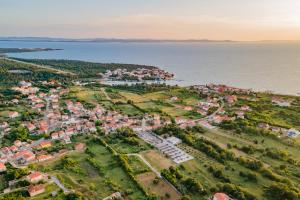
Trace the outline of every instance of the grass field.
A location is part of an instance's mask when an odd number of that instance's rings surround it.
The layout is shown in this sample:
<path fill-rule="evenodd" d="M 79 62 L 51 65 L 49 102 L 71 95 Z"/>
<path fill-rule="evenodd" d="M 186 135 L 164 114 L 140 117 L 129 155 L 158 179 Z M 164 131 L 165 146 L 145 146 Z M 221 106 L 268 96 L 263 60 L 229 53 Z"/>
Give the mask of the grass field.
<path fill-rule="evenodd" d="M 117 110 L 121 112 L 122 114 L 130 116 L 143 116 L 143 112 L 140 111 L 140 110 L 133 106 L 129 104 L 118 104 L 115 106 Z"/>
<path fill-rule="evenodd" d="M 122 154 L 139 153 L 139 152 L 151 149 L 151 147 L 146 143 L 142 140 L 136 137 L 135 139 L 138 143 L 137 145 L 133 145 L 129 144 L 122 140 L 123 139 L 107 136 L 104 138 L 106 142 L 118 152 Z"/>
<path fill-rule="evenodd" d="M 93 90 L 79 86 L 74 86 L 70 88 L 70 94 L 74 95 L 78 100 L 88 102 L 94 104 L 96 104 L 97 103 L 99 99 L 105 99 L 105 97 L 101 90 Z"/>
<path fill-rule="evenodd" d="M 149 168 L 139 157 L 135 156 L 128 156 L 128 160 L 129 164 L 131 167 L 133 171 L 133 174 L 136 175 L 147 172 L 151 171 L 150 170 Z"/>
<path fill-rule="evenodd" d="M 121 91 L 123 92 L 119 92 L 119 94 L 128 100 L 132 100 L 134 103 L 138 103 L 148 101 L 151 99 L 146 97 L 135 93 L 125 92 Z"/>
<path fill-rule="evenodd" d="M 102 199 L 107 196 L 116 191 L 120 191 L 126 198 L 135 199 L 144 198 L 143 192 L 139 190 L 113 156 L 105 147 L 98 144 L 90 145 L 89 146 L 90 151 L 95 155 L 94 158 L 99 166 L 101 166 L 103 174 L 100 174 L 86 159 L 90 156 L 85 153 L 77 153 L 67 156 L 74 160 L 78 163 L 79 172 L 75 172 L 71 170 L 65 169 L 56 169 L 60 162 L 60 160 L 54 162 L 50 164 L 49 163 L 41 169 L 46 169 L 47 172 L 58 177 L 66 187 L 82 193 L 85 198 L 92 199 Z"/>
<path fill-rule="evenodd" d="M 146 187 L 147 192 L 156 194 L 160 200 L 165 200 L 169 199 L 174 200 L 179 200 L 180 198 L 180 196 L 178 192 L 171 186 L 163 180 L 161 179 L 159 179 L 158 183 L 153 183 L 154 179 L 155 181 L 156 175 L 152 172 L 147 172 L 149 173 L 144 173 L 137 176 L 137 178 L 140 184 L 142 184 L 145 189 Z"/>
<path fill-rule="evenodd" d="M 170 167 L 175 165 L 175 163 L 169 159 L 164 156 L 164 155 L 160 153 L 156 150 L 152 150 L 148 151 L 142 152 L 143 157 L 155 168 L 158 170 L 166 169 Z"/>
<path fill-rule="evenodd" d="M 232 148 L 228 149 L 227 144 L 231 144 L 232 146 L 237 145 L 238 147 L 251 145 L 256 149 L 261 149 L 272 148 L 288 152 L 290 157 L 297 160 L 299 159 L 299 146 L 287 143 L 279 138 L 260 135 L 253 135 L 241 133 L 240 135 L 229 131 L 217 130 L 208 131 L 203 134 L 195 135 L 199 137 L 204 137 L 218 145 L 220 147 L 234 153 L 236 157 L 241 156 L 259 160 L 262 162 L 264 167 L 270 169 L 282 179 L 287 178 L 294 183 L 293 184 L 298 185 L 300 180 L 293 175 L 299 174 L 300 170 L 294 165 L 290 164 L 284 160 L 276 159 L 271 158 L 265 155 L 264 151 L 260 151 L 256 150 L 250 154 L 243 152 L 236 148 Z M 207 188 L 214 188 L 218 182 L 222 182 L 222 180 L 214 176 L 207 168 L 212 167 L 215 169 L 220 169 L 227 178 L 229 178 L 230 182 L 240 186 L 246 191 L 255 195 L 259 199 L 264 199 L 264 192 L 263 188 L 273 183 L 270 179 L 264 176 L 258 171 L 251 170 L 242 165 L 238 162 L 234 161 L 228 161 L 223 164 L 211 158 L 205 154 L 185 144 L 180 144 L 179 147 L 193 156 L 195 159 L 184 163 L 180 165 L 179 170 L 188 177 L 192 177 L 199 181 Z M 251 181 L 244 177 L 241 177 L 240 172 L 248 173 L 252 172 L 256 175 L 257 181 Z M 285 166 L 286 170 L 280 170 L 280 166 Z M 191 199 L 197 199 L 195 196 Z"/>

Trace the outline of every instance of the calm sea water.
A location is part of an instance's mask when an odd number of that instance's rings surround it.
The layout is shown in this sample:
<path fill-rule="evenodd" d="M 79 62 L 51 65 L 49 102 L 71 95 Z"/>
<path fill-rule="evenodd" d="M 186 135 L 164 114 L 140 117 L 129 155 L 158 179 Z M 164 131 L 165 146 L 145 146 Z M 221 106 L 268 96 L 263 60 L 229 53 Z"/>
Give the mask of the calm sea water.
<path fill-rule="evenodd" d="M 290 94 L 296 94 L 300 93 L 300 43 L 95 43 L 73 42 L 8 42 L 0 41 L 0 47 L 14 47 L 23 48 L 28 47 L 35 48 L 39 47 L 44 48 L 59 48 L 64 50 L 57 51 L 10 54 L 10 56 L 25 58 L 71 59 L 99 62 L 112 62 L 154 65 L 166 70 L 174 73 L 179 85 L 185 86 L 196 84 L 218 83 L 245 88 L 250 88 L 261 91 L 270 90 L 277 93 Z"/>

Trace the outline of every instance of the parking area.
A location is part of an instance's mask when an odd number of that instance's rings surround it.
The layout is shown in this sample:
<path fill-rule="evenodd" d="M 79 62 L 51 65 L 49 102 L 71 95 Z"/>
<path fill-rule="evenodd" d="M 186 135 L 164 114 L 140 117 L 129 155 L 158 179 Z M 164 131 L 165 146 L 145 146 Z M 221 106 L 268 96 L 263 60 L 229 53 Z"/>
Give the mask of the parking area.
<path fill-rule="evenodd" d="M 166 155 L 174 161 L 174 162 L 178 164 L 189 160 L 193 159 L 193 157 L 177 147 L 171 142 L 169 141 L 171 140 L 161 138 L 161 137 L 153 133 L 149 132 L 143 132 L 138 134 L 138 136 L 146 142 L 152 145 L 157 148 Z M 173 142 L 174 140 L 174 136 L 172 140 Z"/>

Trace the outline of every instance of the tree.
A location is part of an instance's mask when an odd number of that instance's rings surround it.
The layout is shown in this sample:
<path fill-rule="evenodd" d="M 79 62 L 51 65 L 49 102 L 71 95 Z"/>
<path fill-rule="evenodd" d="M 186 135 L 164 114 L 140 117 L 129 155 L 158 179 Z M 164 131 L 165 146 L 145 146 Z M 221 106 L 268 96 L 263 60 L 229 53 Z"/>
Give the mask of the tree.
<path fill-rule="evenodd" d="M 123 127 L 116 130 L 116 135 L 122 137 L 132 137 L 136 136 L 135 132 L 130 128 L 126 127 Z"/>
<path fill-rule="evenodd" d="M 70 193 L 67 195 L 66 196 L 66 200 L 82 200 L 82 194 L 78 192 L 76 193 Z"/>
<path fill-rule="evenodd" d="M 300 193 L 298 189 L 297 188 L 286 185 L 286 184 L 277 183 L 269 186 L 265 191 L 266 195 L 269 199 L 276 200 L 295 200 L 300 198 Z"/>
<path fill-rule="evenodd" d="M 16 140 L 26 141 L 29 137 L 29 133 L 28 129 L 22 126 L 18 126 L 18 127 L 13 129 L 10 134 L 9 134 L 4 137 L 12 142 Z"/>

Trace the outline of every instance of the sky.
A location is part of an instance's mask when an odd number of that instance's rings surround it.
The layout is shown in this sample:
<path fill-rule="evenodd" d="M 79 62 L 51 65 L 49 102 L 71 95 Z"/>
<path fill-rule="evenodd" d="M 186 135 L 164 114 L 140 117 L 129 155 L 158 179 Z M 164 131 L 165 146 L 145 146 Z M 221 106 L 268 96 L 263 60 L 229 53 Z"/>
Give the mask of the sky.
<path fill-rule="evenodd" d="M 300 40 L 300 0 L 179 0 L 0 0 L 0 36 L 39 36 L 73 38 L 104 38 L 167 39 L 198 39 L 251 41 L 258 40 Z"/>

